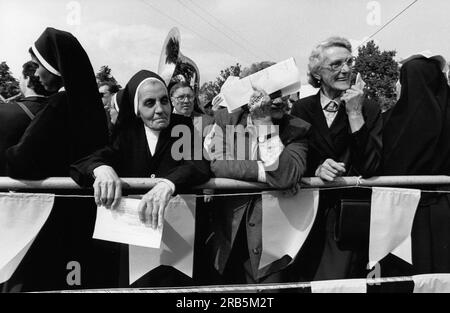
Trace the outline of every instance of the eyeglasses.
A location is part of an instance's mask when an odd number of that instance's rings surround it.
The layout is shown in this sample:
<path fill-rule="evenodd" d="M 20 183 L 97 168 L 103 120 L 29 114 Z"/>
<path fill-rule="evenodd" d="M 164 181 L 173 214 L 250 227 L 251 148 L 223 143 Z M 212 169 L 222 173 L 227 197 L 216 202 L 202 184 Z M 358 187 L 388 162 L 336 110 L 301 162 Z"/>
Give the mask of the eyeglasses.
<path fill-rule="evenodd" d="M 183 95 L 179 96 L 173 98 L 176 99 L 178 101 L 182 101 L 186 99 L 189 101 L 190 101 L 194 100 L 194 96 L 190 95 Z"/>
<path fill-rule="evenodd" d="M 321 66 L 334 72 L 336 72 L 341 71 L 344 65 L 346 65 L 350 68 L 351 68 L 355 65 L 356 59 L 355 57 L 351 56 L 344 60 L 339 60 L 335 61 L 330 64 L 326 66 Z"/>

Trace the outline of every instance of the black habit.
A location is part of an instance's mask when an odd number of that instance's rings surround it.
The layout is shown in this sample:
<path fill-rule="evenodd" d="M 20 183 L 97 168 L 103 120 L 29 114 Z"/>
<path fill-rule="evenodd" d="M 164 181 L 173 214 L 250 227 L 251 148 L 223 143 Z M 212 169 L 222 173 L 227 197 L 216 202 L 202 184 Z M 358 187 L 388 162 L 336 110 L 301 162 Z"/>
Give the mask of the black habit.
<path fill-rule="evenodd" d="M 107 127 L 105 114 L 98 90 L 93 69 L 88 56 L 78 41 L 72 34 L 52 28 L 47 28 L 36 41 L 32 48 L 39 62 L 50 72 L 59 73 L 65 90 L 50 96 L 47 105 L 29 125 L 19 142 L 6 151 L 7 175 L 15 178 L 26 179 L 40 179 L 57 176 L 68 177 L 70 164 L 81 158 L 90 154 L 107 143 Z M 51 213 L 27 254 L 12 277 L 5 285 L 4 291 L 33 291 L 66 289 L 87 287 L 88 275 L 87 257 L 90 253 L 95 214 L 95 205 L 91 199 L 69 198 L 57 197 Z M 66 279 L 70 271 L 66 268 L 72 260 L 78 262 L 81 267 L 82 286 L 71 286 Z"/>
<path fill-rule="evenodd" d="M 384 130 L 383 175 L 450 175 L 450 91 L 446 79 L 437 62 L 424 58 L 409 60 L 402 66 L 400 75 L 401 89 L 401 96 L 395 107 L 391 111 Z M 450 273 L 450 198 L 449 194 L 423 193 L 417 209 L 412 231 L 412 253 L 413 267 L 398 259 L 389 263 L 390 267 L 388 272 L 397 275 L 405 275 L 429 273 Z M 411 188 L 446 190 L 450 188 L 443 186 L 417 186 Z"/>
<path fill-rule="evenodd" d="M 192 119 L 181 115 L 171 114 L 169 126 L 161 131 L 159 135 L 154 155 L 151 154 L 146 137 L 143 120 L 135 115 L 134 108 L 135 94 L 140 83 L 147 78 L 155 78 L 163 82 L 158 75 L 148 71 L 140 71 L 131 79 L 118 100 L 120 110 L 117 125 L 113 135 L 114 139 L 112 144 L 77 162 L 71 167 L 71 176 L 79 185 L 87 187 L 92 186 L 94 180 L 92 174 L 94 169 L 101 165 L 108 165 L 114 168 L 119 177 L 165 178 L 171 181 L 176 187 L 175 193 L 187 191 L 193 186 L 206 182 L 210 176 L 209 164 L 203 160 L 194 160 L 194 146 L 191 147 L 191 160 L 176 160 L 172 153 L 172 147 L 184 134 L 171 135 L 173 128 L 179 125 L 185 125 L 189 127 L 191 145 L 194 143 L 193 137 L 194 131 Z M 120 278 L 116 284 L 122 287 L 128 287 L 128 245 L 110 243 L 111 251 L 98 258 L 102 258 L 110 265 L 107 274 L 104 268 L 98 267 L 98 275 Z M 139 287 L 189 285 L 193 282 L 185 275 L 171 267 L 160 266 L 135 282 L 132 286 Z"/>

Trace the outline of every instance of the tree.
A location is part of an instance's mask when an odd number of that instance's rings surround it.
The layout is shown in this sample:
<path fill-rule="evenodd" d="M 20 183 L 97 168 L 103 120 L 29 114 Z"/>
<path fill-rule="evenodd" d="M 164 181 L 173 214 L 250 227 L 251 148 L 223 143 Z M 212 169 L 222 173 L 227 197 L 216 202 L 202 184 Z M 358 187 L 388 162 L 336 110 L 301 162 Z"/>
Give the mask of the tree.
<path fill-rule="evenodd" d="M 9 66 L 5 63 L 7 62 L 1 62 L 0 65 L 0 94 L 3 98 L 7 99 L 18 94 L 20 91 L 19 86 L 19 82 L 12 75 Z"/>
<path fill-rule="evenodd" d="M 229 76 L 239 76 L 242 70 L 242 66 L 238 63 L 228 67 L 223 70 L 221 70 L 219 75 L 215 81 L 211 81 L 204 83 L 200 89 L 200 94 L 203 94 L 207 102 L 212 100 L 216 95 L 220 93 L 220 89 Z"/>
<path fill-rule="evenodd" d="M 379 47 L 372 41 L 370 41 L 364 46 L 357 49 L 359 54 L 356 60 L 355 71 L 360 73 L 366 84 L 368 97 L 378 102 L 383 112 L 396 104 L 396 96 L 395 83 L 397 82 L 399 75 L 399 68 L 398 64 L 394 59 L 397 51 L 380 51 Z"/>
<path fill-rule="evenodd" d="M 110 82 L 118 86 L 119 90 L 121 87 L 117 81 L 111 73 L 111 68 L 110 70 L 109 66 L 106 65 L 101 67 L 99 71 L 96 75 L 97 82 L 98 84 L 106 82 Z"/>

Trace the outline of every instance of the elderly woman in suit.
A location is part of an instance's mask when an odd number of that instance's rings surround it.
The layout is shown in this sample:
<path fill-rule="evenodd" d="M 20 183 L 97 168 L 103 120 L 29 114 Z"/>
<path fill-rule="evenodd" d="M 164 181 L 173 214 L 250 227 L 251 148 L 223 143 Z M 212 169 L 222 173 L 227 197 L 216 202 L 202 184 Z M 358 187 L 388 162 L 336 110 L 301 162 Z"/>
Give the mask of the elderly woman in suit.
<path fill-rule="evenodd" d="M 370 176 L 376 174 L 381 164 L 382 146 L 382 120 L 378 104 L 368 100 L 364 95 L 364 83 L 358 74 L 356 84 L 351 84 L 352 72 L 355 61 L 350 43 L 346 38 L 332 37 L 318 44 L 310 54 L 308 67 L 309 71 L 308 76 L 311 85 L 320 89 L 318 93 L 300 100 L 294 104 L 291 114 L 311 123 L 311 133 L 306 176 L 318 176 L 325 181 L 333 181 L 340 176 Z M 334 239 L 336 213 L 334 209 L 341 199 L 355 196 L 354 190 L 347 192 L 339 190 L 335 191 L 322 191 L 316 223 L 297 263 L 295 273 L 303 280 L 348 278 L 359 274 L 359 269 L 365 267 L 362 261 L 353 253 L 339 249 Z M 355 266 L 356 261 L 362 263 Z"/>

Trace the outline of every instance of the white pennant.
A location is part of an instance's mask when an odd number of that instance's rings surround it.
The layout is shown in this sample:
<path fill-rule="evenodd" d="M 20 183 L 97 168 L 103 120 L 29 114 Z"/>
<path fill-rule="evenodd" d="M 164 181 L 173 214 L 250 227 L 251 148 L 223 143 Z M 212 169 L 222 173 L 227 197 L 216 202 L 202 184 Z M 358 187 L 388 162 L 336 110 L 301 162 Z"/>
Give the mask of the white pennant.
<path fill-rule="evenodd" d="M 385 188 L 373 187 L 372 193 L 370 229 L 369 252 L 369 265 L 372 267 L 387 255 L 391 253 L 411 264 L 412 264 L 411 247 L 411 232 L 414 218 L 422 191 L 413 189 Z"/>
<path fill-rule="evenodd" d="M 424 275 L 417 275 L 412 277 L 415 285 L 413 293 L 450 293 L 450 274 L 426 274 Z"/>
<path fill-rule="evenodd" d="M 367 293 L 367 286 L 366 279 L 348 279 L 346 280 L 337 280 L 319 281 L 315 281 L 311 282 L 311 292 L 314 293 Z"/>
<path fill-rule="evenodd" d="M 0 198 L 0 284 L 6 281 L 12 276 L 44 224 L 48 218 L 52 209 L 54 202 L 54 195 L 44 194 L 1 193 Z"/>
<path fill-rule="evenodd" d="M 162 243 L 160 249 L 151 248 L 129 245 L 129 283 L 131 284 L 152 270 L 161 265 L 172 266 L 188 276 L 192 277 L 193 273 L 193 255 L 195 231 L 195 222 L 196 200 L 195 195 L 179 195 L 171 199 L 165 211 L 165 219 L 163 228 Z"/>
<path fill-rule="evenodd" d="M 284 195 L 280 192 L 270 192 L 262 194 L 262 245 L 263 249 L 259 266 L 260 269 L 281 258 L 285 255 L 289 255 L 293 260 L 306 240 L 314 222 L 317 212 L 319 197 L 319 190 L 315 189 L 308 189 L 306 190 L 300 190 L 295 196 L 288 196 Z"/>

